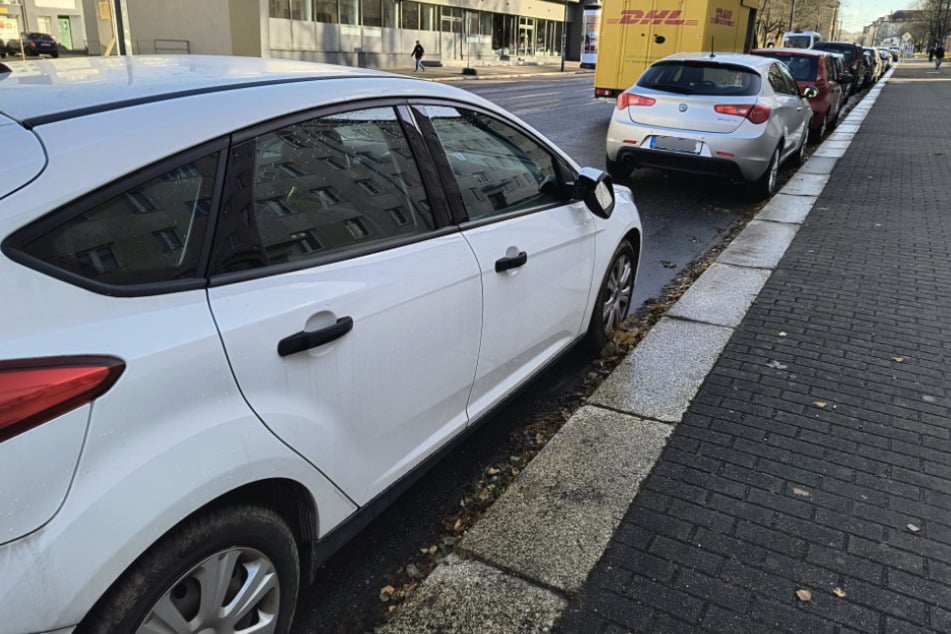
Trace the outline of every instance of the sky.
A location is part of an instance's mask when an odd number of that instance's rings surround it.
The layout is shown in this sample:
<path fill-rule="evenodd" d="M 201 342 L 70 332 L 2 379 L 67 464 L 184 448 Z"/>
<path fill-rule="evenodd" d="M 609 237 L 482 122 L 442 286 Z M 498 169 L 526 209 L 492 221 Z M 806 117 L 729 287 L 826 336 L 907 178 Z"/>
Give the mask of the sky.
<path fill-rule="evenodd" d="M 843 32 L 861 32 L 862 28 L 872 23 L 878 18 L 899 10 L 905 10 L 914 8 L 915 0 L 842 0 L 840 7 L 840 19 Z"/>

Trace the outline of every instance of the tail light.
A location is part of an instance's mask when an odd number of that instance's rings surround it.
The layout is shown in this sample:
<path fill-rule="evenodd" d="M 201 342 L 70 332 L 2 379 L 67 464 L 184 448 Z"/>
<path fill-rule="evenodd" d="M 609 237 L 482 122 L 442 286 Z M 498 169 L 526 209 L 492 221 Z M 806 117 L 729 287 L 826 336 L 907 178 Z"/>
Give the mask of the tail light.
<path fill-rule="evenodd" d="M 632 93 L 624 92 L 619 95 L 618 96 L 616 104 L 617 109 L 622 110 L 628 107 L 635 106 L 651 106 L 657 103 L 655 99 L 634 94 Z"/>
<path fill-rule="evenodd" d="M 747 118 L 751 122 L 755 124 L 760 124 L 766 122 L 769 118 L 771 112 L 769 107 L 759 104 L 753 105 L 715 105 L 714 110 L 719 113 Z"/>
<path fill-rule="evenodd" d="M 0 361 L 0 442 L 4 441 L 94 400 L 112 387 L 125 368 L 124 362 L 114 357 L 102 356 L 75 356 L 42 358 L 7 361 Z"/>

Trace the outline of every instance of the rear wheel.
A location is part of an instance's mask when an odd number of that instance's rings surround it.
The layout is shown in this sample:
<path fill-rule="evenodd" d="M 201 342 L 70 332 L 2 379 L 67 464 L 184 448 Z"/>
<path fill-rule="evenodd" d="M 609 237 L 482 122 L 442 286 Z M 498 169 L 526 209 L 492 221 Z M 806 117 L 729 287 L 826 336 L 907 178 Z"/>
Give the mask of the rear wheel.
<path fill-rule="evenodd" d="M 296 603 L 299 584 L 299 562 L 296 540 L 286 522 L 272 510 L 251 506 L 238 506 L 219 509 L 190 519 L 166 535 L 132 565 L 100 601 L 77 631 L 81 634 L 172 632 L 262 632 L 285 634 L 289 631 Z"/>
<path fill-rule="evenodd" d="M 810 128 L 809 132 L 810 142 L 815 143 L 819 143 L 826 134 L 829 127 L 829 115 L 828 111 L 823 118 L 820 127 L 815 129 Z"/>
<path fill-rule="evenodd" d="M 631 301 L 637 264 L 634 249 L 629 242 L 623 241 L 615 251 L 600 288 L 589 325 L 587 337 L 589 344 L 594 351 L 601 351 L 610 340 L 620 324 L 627 316 Z"/>
<path fill-rule="evenodd" d="M 773 195 L 777 188 L 780 159 L 780 146 L 777 146 L 774 151 L 767 167 L 763 174 L 758 180 L 753 183 L 753 189 L 756 196 L 760 198 L 767 198 Z"/>

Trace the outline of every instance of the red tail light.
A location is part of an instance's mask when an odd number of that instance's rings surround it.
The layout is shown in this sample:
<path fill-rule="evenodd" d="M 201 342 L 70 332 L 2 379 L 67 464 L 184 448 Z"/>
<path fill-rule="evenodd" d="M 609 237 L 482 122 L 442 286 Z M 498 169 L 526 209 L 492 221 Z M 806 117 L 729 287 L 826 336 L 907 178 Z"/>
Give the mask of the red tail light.
<path fill-rule="evenodd" d="M 621 110 L 633 106 L 651 106 L 657 103 L 655 99 L 634 94 L 626 92 L 623 92 L 618 96 L 616 104 L 617 109 Z"/>
<path fill-rule="evenodd" d="M 104 393 L 115 383 L 125 368 L 125 363 L 115 357 L 97 356 L 79 356 L 75 357 L 54 357 L 0 362 L 0 442 L 33 428 L 58 416 L 90 402 Z"/>
<path fill-rule="evenodd" d="M 770 108 L 759 103 L 754 105 L 716 105 L 714 108 L 717 113 L 743 117 L 755 124 L 760 124 L 765 122 L 769 119 L 770 113 Z"/>

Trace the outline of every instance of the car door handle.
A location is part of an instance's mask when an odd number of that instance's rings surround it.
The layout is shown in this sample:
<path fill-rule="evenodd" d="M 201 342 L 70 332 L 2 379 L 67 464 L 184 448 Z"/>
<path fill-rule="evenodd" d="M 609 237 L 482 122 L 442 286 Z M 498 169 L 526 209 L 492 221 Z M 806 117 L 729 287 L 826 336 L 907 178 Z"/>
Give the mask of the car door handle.
<path fill-rule="evenodd" d="M 520 267 L 526 263 L 528 258 L 527 253 L 523 251 L 518 253 L 518 255 L 510 257 L 503 257 L 495 262 L 495 268 L 496 272 L 500 273 L 511 269 Z"/>
<path fill-rule="evenodd" d="M 311 332 L 302 331 L 289 336 L 281 340 L 278 345 L 277 352 L 282 357 L 323 345 L 341 337 L 349 332 L 353 326 L 353 319 L 348 316 L 338 319 L 334 325 Z"/>

